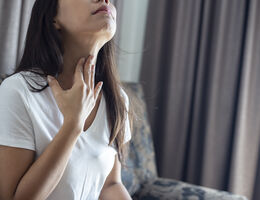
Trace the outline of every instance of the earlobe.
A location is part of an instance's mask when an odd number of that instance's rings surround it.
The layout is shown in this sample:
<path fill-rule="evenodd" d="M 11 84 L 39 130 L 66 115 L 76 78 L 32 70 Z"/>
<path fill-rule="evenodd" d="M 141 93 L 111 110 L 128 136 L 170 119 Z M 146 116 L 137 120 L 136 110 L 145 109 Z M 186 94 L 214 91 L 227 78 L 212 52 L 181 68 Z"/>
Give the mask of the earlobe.
<path fill-rule="evenodd" d="M 58 31 L 60 31 L 60 27 L 55 19 L 54 21 L 53 19 L 53 23 L 55 27 Z"/>

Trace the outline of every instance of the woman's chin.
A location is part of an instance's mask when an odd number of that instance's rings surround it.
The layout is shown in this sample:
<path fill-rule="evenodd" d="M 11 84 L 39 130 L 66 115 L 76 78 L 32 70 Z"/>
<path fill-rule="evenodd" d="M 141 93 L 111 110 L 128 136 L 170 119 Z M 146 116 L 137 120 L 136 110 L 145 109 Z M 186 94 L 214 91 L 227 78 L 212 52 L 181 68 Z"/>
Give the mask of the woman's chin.
<path fill-rule="evenodd" d="M 97 35 L 100 36 L 102 36 L 106 38 L 113 38 L 114 34 L 115 36 L 116 30 L 116 29 L 114 25 L 112 26 L 108 24 L 104 24 L 104 26 L 102 26 L 102 27 L 98 32 L 97 30 Z"/>

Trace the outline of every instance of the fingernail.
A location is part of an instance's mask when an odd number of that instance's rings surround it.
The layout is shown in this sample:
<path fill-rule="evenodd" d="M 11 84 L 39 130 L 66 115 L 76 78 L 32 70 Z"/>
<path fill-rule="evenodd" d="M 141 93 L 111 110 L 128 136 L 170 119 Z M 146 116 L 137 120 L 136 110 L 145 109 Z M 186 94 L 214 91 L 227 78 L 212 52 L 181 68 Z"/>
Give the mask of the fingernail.
<path fill-rule="evenodd" d="M 49 83 L 50 82 L 53 80 L 53 77 L 49 75 L 47 75 L 47 79 Z"/>

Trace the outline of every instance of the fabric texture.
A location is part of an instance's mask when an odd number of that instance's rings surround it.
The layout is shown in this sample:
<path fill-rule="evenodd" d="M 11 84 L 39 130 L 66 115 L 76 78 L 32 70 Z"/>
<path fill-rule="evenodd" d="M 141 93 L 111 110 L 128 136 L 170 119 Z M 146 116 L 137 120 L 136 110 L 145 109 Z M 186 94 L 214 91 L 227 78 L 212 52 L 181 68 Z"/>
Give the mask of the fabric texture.
<path fill-rule="evenodd" d="M 163 178 L 156 178 L 158 179 L 151 180 L 141 187 L 140 193 L 136 194 L 134 199 L 141 200 L 196 200 L 233 200 L 248 200 L 246 197 L 238 195 L 233 194 L 225 191 L 221 191 L 210 188 L 204 187 L 183 182 L 171 179 Z"/>
<path fill-rule="evenodd" d="M 30 92 L 28 87 L 22 75 L 30 75 L 30 72 L 20 72 L 5 79 L 0 86 L 0 125 L 1 129 L 0 136 L 0 144 L 3 145 L 28 149 L 32 150 L 36 152 L 36 159 L 40 156 L 58 132 L 63 122 L 63 116 L 58 107 L 54 98 L 50 87 L 39 93 Z M 89 128 L 81 133 L 73 150 L 63 175 L 57 186 L 48 198 L 48 200 L 55 200 L 59 199 L 68 200 L 94 200 L 98 199 L 101 190 L 107 176 L 110 172 L 113 166 L 115 156 L 117 152 L 114 146 L 108 146 L 110 133 L 108 127 L 108 123 L 105 97 L 103 93 L 94 121 Z M 124 142 L 128 142 L 131 138 L 131 134 L 129 124 L 129 119 L 127 118 L 125 129 L 126 133 Z M 127 95 L 121 87 L 122 95 L 125 99 L 127 109 L 129 104 Z M 39 82 L 45 80 L 39 78 Z"/>

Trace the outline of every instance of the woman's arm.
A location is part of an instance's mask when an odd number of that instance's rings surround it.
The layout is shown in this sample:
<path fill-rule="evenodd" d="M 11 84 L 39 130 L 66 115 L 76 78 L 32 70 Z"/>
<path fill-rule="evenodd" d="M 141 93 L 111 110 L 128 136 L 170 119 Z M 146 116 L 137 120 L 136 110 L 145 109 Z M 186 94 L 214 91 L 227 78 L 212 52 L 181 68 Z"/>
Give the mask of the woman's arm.
<path fill-rule="evenodd" d="M 100 196 L 99 200 L 132 200 L 132 199 L 130 195 L 125 187 L 122 183 L 115 183 L 105 189 L 102 195 L 103 196 Z"/>
<path fill-rule="evenodd" d="M 118 158 L 118 154 L 115 155 L 115 160 L 114 165 L 111 171 L 107 177 L 102 189 L 100 193 L 99 200 L 132 200 L 131 196 L 130 195 L 125 187 L 122 182 L 121 177 L 121 164 Z"/>
<path fill-rule="evenodd" d="M 34 163 L 29 169 L 20 182 L 18 186 L 15 194 L 13 199 L 15 200 L 46 199 L 56 187 L 62 176 L 66 167 L 72 151 L 75 145 L 80 132 L 79 130 L 75 129 L 73 124 L 65 122 L 55 137 L 42 154 Z"/>
<path fill-rule="evenodd" d="M 26 159 L 22 161 L 22 156 L 21 152 L 25 152 L 24 149 L 16 148 L 12 150 L 12 155 L 7 155 L 3 145 L 1 148 L 0 155 L 0 160 L 6 161 L 0 163 L 1 191 L 0 199 L 7 200 L 25 200 L 46 199 L 55 188 L 60 180 L 63 174 L 69 159 L 70 155 L 79 135 L 80 131 L 78 131 L 72 123 L 68 122 L 64 122 L 64 123 L 60 130 L 56 135 L 52 141 L 46 148 L 45 150 L 33 164 L 32 164 L 24 175 L 22 174 L 18 175 L 16 172 L 22 173 L 22 170 L 27 163 L 22 163 L 15 166 L 15 172 L 8 170 L 9 164 L 17 162 L 15 154 L 20 156 L 19 161 L 24 162 L 28 162 L 29 165 L 31 162 L 30 160 Z M 22 177 L 18 184 L 14 184 L 4 185 L 5 180 L 8 180 L 9 183 L 13 183 L 18 180 L 19 177 Z M 24 153 L 24 157 L 28 158 L 28 156 Z"/>

